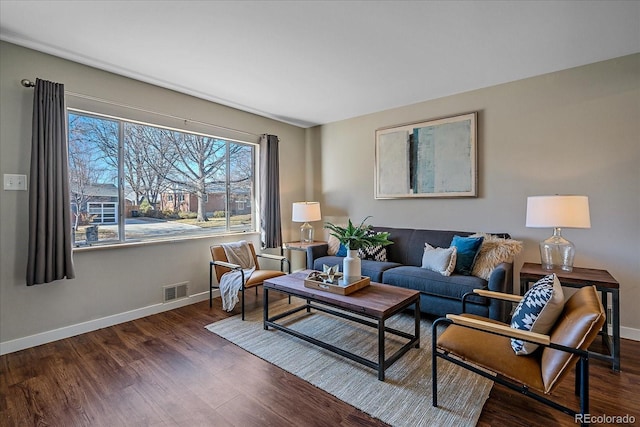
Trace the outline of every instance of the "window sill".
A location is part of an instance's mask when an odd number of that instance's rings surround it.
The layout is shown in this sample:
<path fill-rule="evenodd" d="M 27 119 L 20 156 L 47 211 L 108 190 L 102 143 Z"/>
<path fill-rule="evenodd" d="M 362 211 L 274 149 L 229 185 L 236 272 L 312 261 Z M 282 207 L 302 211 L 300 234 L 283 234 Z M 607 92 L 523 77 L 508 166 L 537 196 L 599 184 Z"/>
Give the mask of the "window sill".
<path fill-rule="evenodd" d="M 214 234 L 208 235 L 183 237 L 177 236 L 133 242 L 119 242 L 111 244 L 104 244 L 89 246 L 73 247 L 72 252 L 86 252 L 104 250 L 109 250 L 123 248 L 139 247 L 148 246 L 171 243 L 178 243 L 187 241 L 222 238 L 233 236 L 260 236 L 259 232 L 250 231 L 252 232 L 243 232 L 219 234 Z"/>

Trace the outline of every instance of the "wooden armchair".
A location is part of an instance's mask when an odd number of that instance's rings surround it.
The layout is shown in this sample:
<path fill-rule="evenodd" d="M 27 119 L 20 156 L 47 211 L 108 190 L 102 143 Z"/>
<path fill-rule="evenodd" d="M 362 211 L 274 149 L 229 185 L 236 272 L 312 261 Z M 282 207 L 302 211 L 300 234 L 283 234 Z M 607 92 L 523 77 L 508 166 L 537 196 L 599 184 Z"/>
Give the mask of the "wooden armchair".
<path fill-rule="evenodd" d="M 504 323 L 470 314 L 452 315 L 438 319 L 433 323 L 432 348 L 432 367 L 433 407 L 437 406 L 437 359 L 442 358 L 572 416 L 584 426 L 585 414 L 589 414 L 589 377 L 588 368 L 589 354 L 587 350 L 605 322 L 605 314 L 594 286 L 587 286 L 580 289 L 566 301 L 563 311 L 548 335 L 517 330 Z M 576 363 L 575 393 L 580 397 L 580 412 L 573 410 L 547 398 Z M 511 347 L 510 338 L 536 343 L 541 347 L 531 355 L 523 356 L 516 355 Z M 475 289 L 475 293 L 490 298 L 495 298 L 518 303 L 522 297 Z M 437 327 L 443 324 L 449 325 L 438 338 Z M 486 369 L 498 375 L 485 371 L 477 367 Z"/>
<path fill-rule="evenodd" d="M 210 250 L 212 258 L 210 262 L 210 273 L 209 277 L 210 291 L 210 307 L 212 307 L 213 289 L 218 289 L 220 285 L 214 285 L 213 278 L 214 269 L 218 284 L 223 274 L 233 270 L 240 271 L 242 278 L 241 298 L 242 316 L 243 321 L 245 317 L 245 290 L 249 288 L 255 288 L 257 296 L 257 287 L 263 284 L 264 280 L 280 276 L 285 274 L 285 263 L 287 266 L 287 272 L 290 273 L 290 265 L 289 261 L 286 257 L 282 256 L 267 254 L 256 254 L 253 244 L 249 242 L 248 244 L 256 267 L 252 274 L 246 278 L 244 272 L 240 265 L 229 263 L 223 246 L 211 246 Z M 265 270 L 261 269 L 258 261 L 258 257 L 268 259 L 275 260 L 280 262 L 280 270 Z"/>

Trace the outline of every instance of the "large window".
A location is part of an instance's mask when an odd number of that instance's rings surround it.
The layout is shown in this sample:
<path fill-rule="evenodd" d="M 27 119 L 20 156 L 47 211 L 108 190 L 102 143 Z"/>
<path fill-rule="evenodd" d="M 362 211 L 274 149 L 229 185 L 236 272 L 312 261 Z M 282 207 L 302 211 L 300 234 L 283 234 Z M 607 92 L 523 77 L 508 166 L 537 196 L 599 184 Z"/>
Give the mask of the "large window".
<path fill-rule="evenodd" d="M 256 230 L 255 207 L 255 145 L 198 133 L 194 133 L 76 111 L 69 109 L 69 173 L 74 241 L 76 246 L 80 246 L 209 234 L 216 234 Z"/>

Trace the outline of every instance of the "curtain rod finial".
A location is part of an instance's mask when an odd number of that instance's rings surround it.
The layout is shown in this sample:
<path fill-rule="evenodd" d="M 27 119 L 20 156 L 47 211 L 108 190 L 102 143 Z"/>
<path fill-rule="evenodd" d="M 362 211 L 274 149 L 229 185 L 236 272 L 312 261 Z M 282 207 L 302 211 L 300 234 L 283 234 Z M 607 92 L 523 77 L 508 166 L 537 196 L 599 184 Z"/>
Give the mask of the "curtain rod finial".
<path fill-rule="evenodd" d="M 22 79 L 21 82 L 22 86 L 27 87 L 34 87 L 35 85 L 36 84 L 28 79 Z"/>

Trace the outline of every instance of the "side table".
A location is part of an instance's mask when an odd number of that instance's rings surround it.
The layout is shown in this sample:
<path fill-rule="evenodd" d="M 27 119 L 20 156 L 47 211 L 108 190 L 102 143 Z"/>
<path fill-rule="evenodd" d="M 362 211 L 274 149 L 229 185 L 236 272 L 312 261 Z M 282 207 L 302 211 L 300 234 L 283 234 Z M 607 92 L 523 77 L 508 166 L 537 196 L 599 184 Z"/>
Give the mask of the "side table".
<path fill-rule="evenodd" d="M 284 255 L 284 250 L 290 250 L 306 252 L 308 247 L 311 247 L 326 244 L 328 243 L 326 241 L 322 241 L 304 242 L 297 241 L 293 242 L 289 242 L 283 243 L 281 250 L 281 254 Z M 306 269 L 313 269 L 313 266 L 306 265 Z M 307 264 L 306 260 L 304 264 Z"/>
<path fill-rule="evenodd" d="M 541 264 L 525 263 L 520 271 L 520 292 L 522 296 L 529 288 L 529 284 L 536 281 L 554 272 L 563 286 L 577 288 L 594 285 L 601 293 L 602 303 L 607 317 L 609 316 L 608 309 L 608 293 L 612 298 L 612 309 L 610 314 L 612 319 L 612 338 L 608 332 L 608 318 L 603 327 L 601 333 L 605 345 L 609 351 L 609 355 L 593 352 L 589 352 L 593 357 L 612 362 L 612 369 L 615 373 L 620 371 L 620 318 L 619 295 L 619 284 L 608 271 L 604 270 L 573 267 L 572 273 L 559 269 L 547 270 L 542 268 Z"/>

